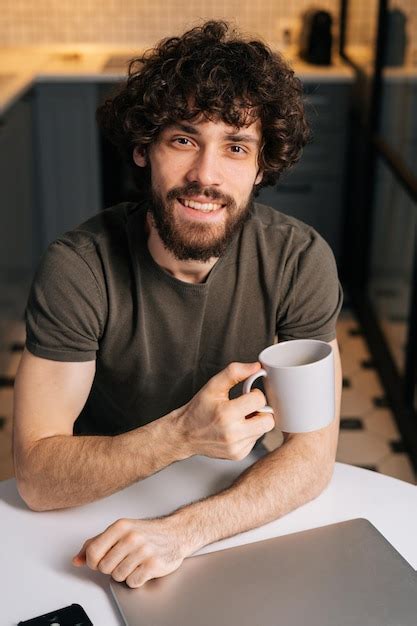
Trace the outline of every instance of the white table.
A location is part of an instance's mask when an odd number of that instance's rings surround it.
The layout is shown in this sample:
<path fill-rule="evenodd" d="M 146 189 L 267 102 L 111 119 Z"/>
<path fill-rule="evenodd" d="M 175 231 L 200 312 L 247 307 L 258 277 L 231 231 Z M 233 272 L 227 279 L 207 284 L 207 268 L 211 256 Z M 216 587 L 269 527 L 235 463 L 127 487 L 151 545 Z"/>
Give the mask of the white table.
<path fill-rule="evenodd" d="M 2 626 L 13 626 L 19 621 L 66 606 L 74 602 L 82 605 L 95 626 L 119 626 L 123 624 L 108 587 L 109 576 L 85 568 L 74 568 L 70 561 L 86 539 L 104 530 L 109 524 L 122 517 L 140 518 L 166 514 L 179 506 L 224 488 L 256 458 L 251 456 L 241 462 L 215 460 L 204 457 L 195 457 L 173 465 L 151 477 L 103 500 L 73 509 L 42 513 L 30 511 L 19 497 L 14 480 L 3 481 L 0 485 L 1 564 L 0 571 L 0 622 Z M 332 481 L 329 486 L 318 498 L 284 517 L 259 528 L 205 547 L 200 553 L 216 550 L 304 530 L 358 517 L 364 517 L 372 523 L 415 569 L 417 569 L 417 487 L 408 483 L 363 469 L 337 463 Z"/>

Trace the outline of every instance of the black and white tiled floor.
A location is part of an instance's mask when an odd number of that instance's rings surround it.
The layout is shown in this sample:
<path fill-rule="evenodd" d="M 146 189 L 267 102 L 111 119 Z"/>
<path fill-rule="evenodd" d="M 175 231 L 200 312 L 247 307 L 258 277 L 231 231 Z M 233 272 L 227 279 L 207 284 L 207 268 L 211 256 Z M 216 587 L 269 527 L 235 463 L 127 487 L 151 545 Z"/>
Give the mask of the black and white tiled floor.
<path fill-rule="evenodd" d="M 384 391 L 372 362 L 366 341 L 352 312 L 348 309 L 343 309 L 337 323 L 337 334 L 341 355 L 343 374 L 343 385 L 341 415 L 341 424 L 337 454 L 337 461 L 364 467 L 417 485 L 416 476 L 408 456 L 404 450 L 402 441 L 393 416 L 385 401 Z M 272 431 L 264 438 L 264 443 L 268 449 L 274 449 L 282 440 L 280 433 Z"/>
<path fill-rule="evenodd" d="M 367 468 L 416 484 L 416 477 L 409 459 L 403 448 L 401 438 L 390 410 L 384 404 L 384 391 L 372 363 L 366 342 L 351 311 L 347 309 L 343 309 L 338 322 L 337 331 L 342 361 L 344 384 L 342 396 L 341 427 L 337 456 L 338 461 Z M 25 338 L 24 322 L 17 319 L 22 317 L 10 309 L 6 310 L 0 308 L 0 481 L 14 475 L 11 451 L 12 417 L 13 407 L 13 383 Z M 264 443 L 268 449 L 274 449 L 282 442 L 281 432 L 272 431 L 264 438 Z"/>
<path fill-rule="evenodd" d="M 416 476 L 408 456 L 404 450 L 404 446 L 393 416 L 386 402 L 385 394 L 370 355 L 365 338 L 351 312 L 343 311 L 338 321 L 338 336 L 341 350 L 344 384 L 342 396 L 341 427 L 337 457 L 339 461 L 367 467 L 388 475 L 416 484 Z M 356 428 L 351 429 L 352 423 L 351 418 L 357 418 Z"/>

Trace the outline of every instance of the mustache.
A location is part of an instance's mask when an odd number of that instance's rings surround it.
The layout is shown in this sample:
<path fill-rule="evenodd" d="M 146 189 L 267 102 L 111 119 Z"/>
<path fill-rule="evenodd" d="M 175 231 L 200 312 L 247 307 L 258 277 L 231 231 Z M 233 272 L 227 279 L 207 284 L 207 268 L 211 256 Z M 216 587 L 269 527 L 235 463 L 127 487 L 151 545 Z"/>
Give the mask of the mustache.
<path fill-rule="evenodd" d="M 221 203 L 227 206 L 233 206 L 235 203 L 234 198 L 221 192 L 214 188 L 201 186 L 198 182 L 192 182 L 182 186 L 171 189 L 167 194 L 167 200 L 170 201 L 174 200 L 180 197 L 185 199 L 189 196 L 198 195 L 203 195 L 209 199 L 221 201 Z"/>

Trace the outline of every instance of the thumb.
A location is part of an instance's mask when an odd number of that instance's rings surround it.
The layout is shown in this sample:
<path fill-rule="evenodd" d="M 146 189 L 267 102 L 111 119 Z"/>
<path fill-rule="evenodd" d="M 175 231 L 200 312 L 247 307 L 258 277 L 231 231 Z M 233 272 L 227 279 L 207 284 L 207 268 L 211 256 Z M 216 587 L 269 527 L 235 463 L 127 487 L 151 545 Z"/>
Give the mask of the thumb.
<path fill-rule="evenodd" d="M 72 564 L 78 567 L 85 564 L 86 562 L 86 544 L 84 544 L 80 551 L 72 558 Z"/>
<path fill-rule="evenodd" d="M 258 371 L 261 367 L 259 362 L 246 363 L 236 362 L 232 362 L 223 370 L 212 378 L 209 382 L 209 384 L 215 386 L 218 391 L 223 391 L 227 392 L 235 385 L 243 381 L 251 375 Z"/>
<path fill-rule="evenodd" d="M 81 565 L 85 565 L 85 554 L 79 553 L 72 557 L 72 564 L 76 566 L 74 567 L 80 567 Z"/>
<path fill-rule="evenodd" d="M 72 558 L 72 564 L 78 567 L 85 564 L 85 556 L 83 556 L 79 554 L 78 554 Z"/>

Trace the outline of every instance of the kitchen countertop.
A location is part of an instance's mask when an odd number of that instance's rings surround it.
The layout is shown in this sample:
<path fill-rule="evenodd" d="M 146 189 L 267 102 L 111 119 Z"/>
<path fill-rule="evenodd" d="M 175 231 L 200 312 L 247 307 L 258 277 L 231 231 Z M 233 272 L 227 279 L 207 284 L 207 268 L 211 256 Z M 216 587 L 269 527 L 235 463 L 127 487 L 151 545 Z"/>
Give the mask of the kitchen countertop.
<path fill-rule="evenodd" d="M 0 115 L 4 114 L 10 107 L 36 83 L 62 81 L 75 82 L 114 82 L 126 75 L 120 69 L 102 70 L 107 61 L 114 56 L 134 57 L 150 46 L 129 46 L 105 44 L 62 44 L 64 45 L 0 46 Z M 290 54 L 287 58 L 299 78 L 306 82 L 324 82 L 353 81 L 355 72 L 338 58 L 332 66 L 317 66 L 305 63 Z"/>
<path fill-rule="evenodd" d="M 387 82 L 417 83 L 417 49 L 409 48 L 405 56 L 404 64 L 400 66 L 386 66 L 383 71 L 384 80 Z M 372 77 L 374 69 L 374 50 L 367 46 L 354 45 L 347 47 L 346 52 L 349 57 L 360 69 L 363 74 L 368 78 Z"/>

